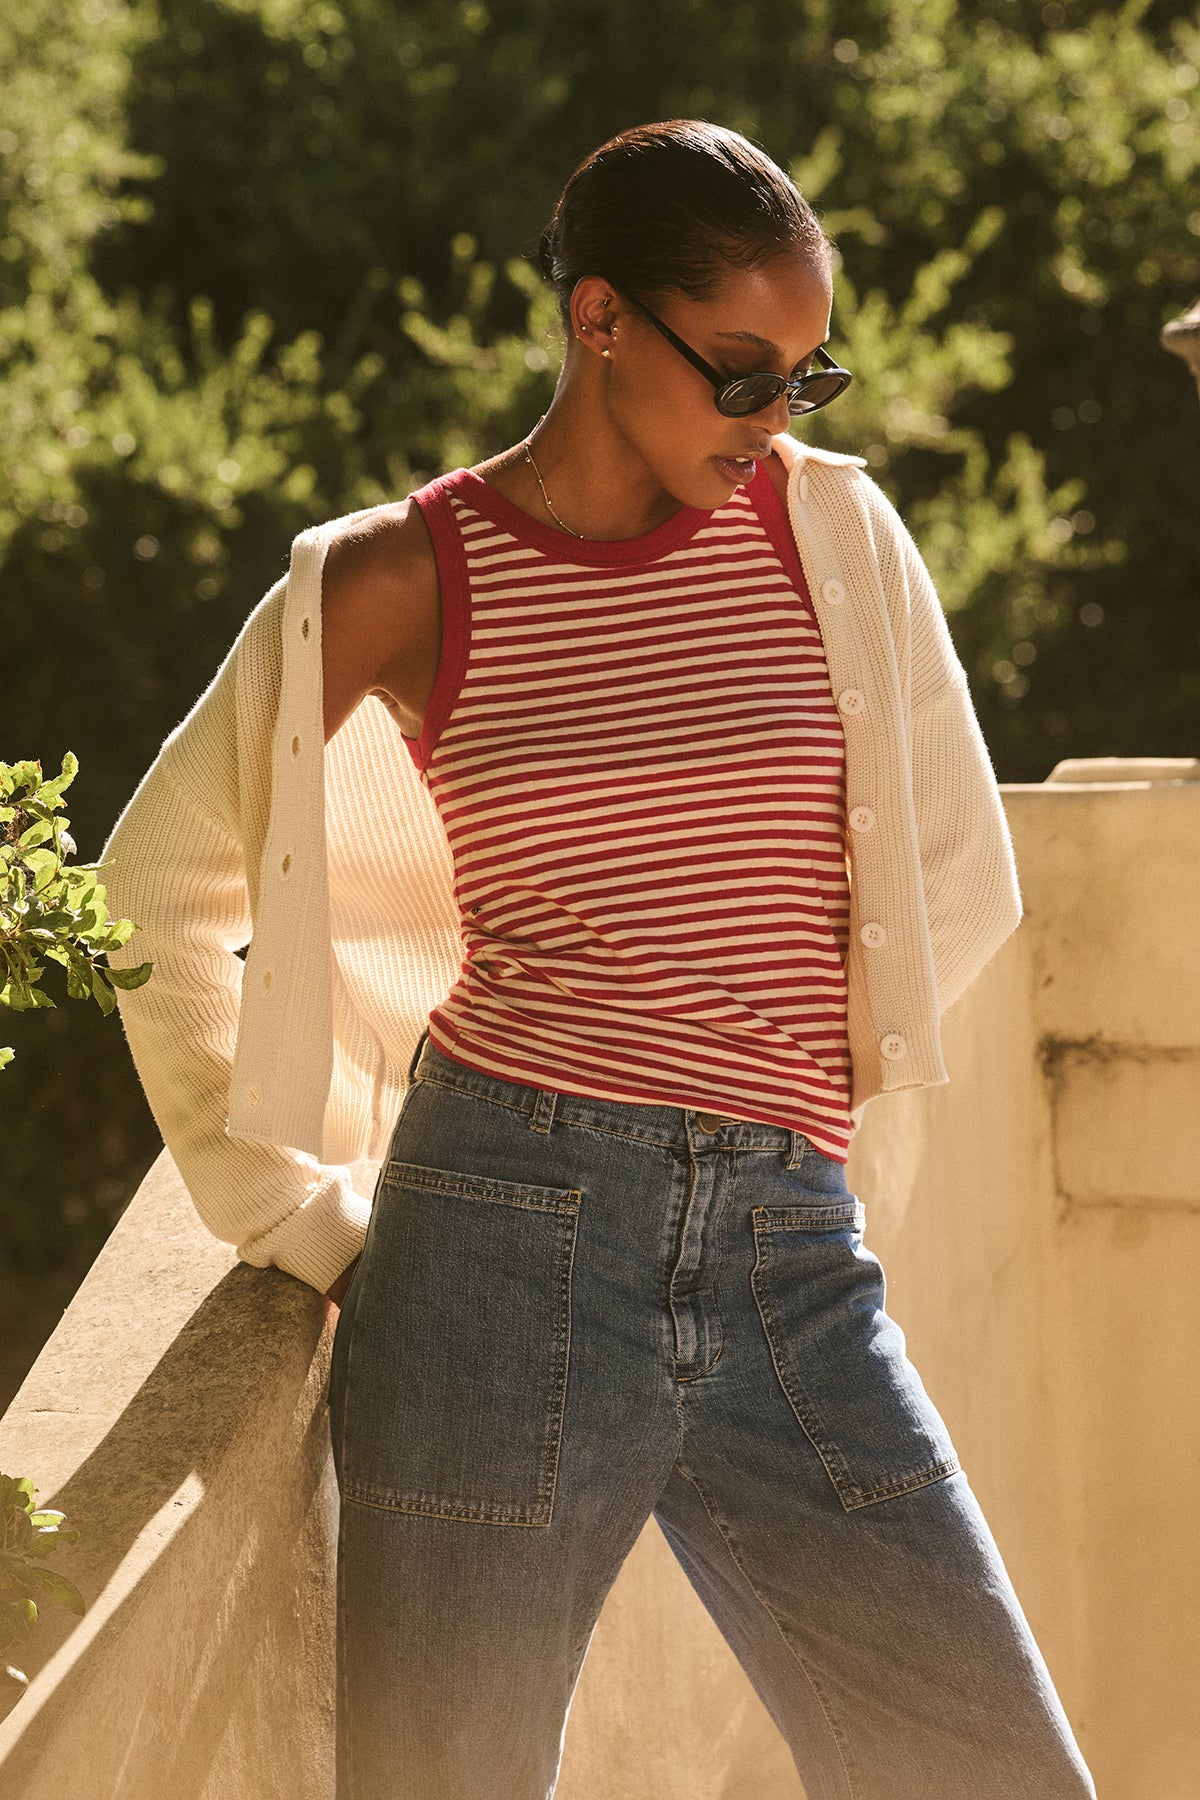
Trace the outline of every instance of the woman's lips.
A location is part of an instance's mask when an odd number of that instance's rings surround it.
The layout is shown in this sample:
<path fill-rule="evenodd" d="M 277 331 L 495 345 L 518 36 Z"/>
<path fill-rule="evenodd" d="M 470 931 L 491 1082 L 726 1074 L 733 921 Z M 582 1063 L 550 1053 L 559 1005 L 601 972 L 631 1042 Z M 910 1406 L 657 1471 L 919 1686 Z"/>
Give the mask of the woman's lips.
<path fill-rule="evenodd" d="M 711 459 L 724 477 L 738 485 L 745 485 L 753 479 L 757 465 L 755 458 L 737 459 L 716 456 Z"/>

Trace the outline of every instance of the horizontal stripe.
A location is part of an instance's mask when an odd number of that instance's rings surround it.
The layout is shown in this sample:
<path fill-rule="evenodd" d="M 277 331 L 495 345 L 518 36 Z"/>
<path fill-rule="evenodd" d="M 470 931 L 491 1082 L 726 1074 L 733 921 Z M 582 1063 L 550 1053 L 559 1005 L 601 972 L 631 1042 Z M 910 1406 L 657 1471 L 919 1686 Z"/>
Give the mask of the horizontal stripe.
<path fill-rule="evenodd" d="M 432 1042 L 466 1066 L 513 1081 L 599 1098 L 691 1107 L 798 1129 L 825 1153 L 845 1161 L 850 1137 L 845 961 L 849 924 L 842 728 L 802 573 L 780 550 L 789 527 L 764 468 L 714 512 L 685 508 L 642 540 L 583 540 L 578 553 L 467 469 L 439 477 L 413 496 L 428 518 L 442 587 L 443 657 L 423 733 L 408 749 L 436 804 L 453 858 L 464 957 L 458 980 L 429 1017 Z"/>

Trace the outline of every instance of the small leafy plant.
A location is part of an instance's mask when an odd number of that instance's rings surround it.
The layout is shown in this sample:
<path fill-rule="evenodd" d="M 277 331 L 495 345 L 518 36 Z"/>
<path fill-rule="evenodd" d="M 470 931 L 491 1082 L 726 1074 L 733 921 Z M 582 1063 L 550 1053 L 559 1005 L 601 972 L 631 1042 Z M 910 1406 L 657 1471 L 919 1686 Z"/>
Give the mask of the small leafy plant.
<path fill-rule="evenodd" d="M 0 1004 L 18 1011 L 56 1005 L 40 986 L 47 959 L 66 967 L 68 997 L 95 1000 L 106 1015 L 115 1008 L 115 988 L 133 989 L 147 981 L 153 965 L 150 961 L 126 970 L 100 966 L 95 959 L 126 942 L 136 928 L 133 921 L 108 919 L 105 887 L 94 878 L 103 863 L 67 866 L 65 858 L 75 850 L 61 796 L 78 772 L 78 759 L 68 750 L 59 776 L 44 782 L 40 761 L 0 762 Z M 0 1046 L 0 1069 L 13 1059 L 13 1049 Z"/>
<path fill-rule="evenodd" d="M 45 1566 L 45 1559 L 62 1543 L 75 1544 L 79 1535 L 76 1528 L 63 1529 L 64 1512 L 34 1509 L 35 1488 L 29 1478 L 16 1478 L 0 1473 L 0 1656 L 29 1638 L 38 1620 L 38 1599 L 48 1596 L 82 1617 L 86 1605 L 74 1584 L 61 1574 Z M 2 1670 L 7 1682 L 15 1682 L 23 1692 L 29 1681 L 24 1671 L 5 1662 Z"/>

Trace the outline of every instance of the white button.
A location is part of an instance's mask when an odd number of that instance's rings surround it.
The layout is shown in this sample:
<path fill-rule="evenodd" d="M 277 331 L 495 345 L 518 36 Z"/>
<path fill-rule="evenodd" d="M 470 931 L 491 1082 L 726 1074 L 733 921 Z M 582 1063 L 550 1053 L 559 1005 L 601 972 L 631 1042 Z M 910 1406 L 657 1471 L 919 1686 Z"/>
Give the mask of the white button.
<path fill-rule="evenodd" d="M 907 1045 L 903 1037 L 896 1033 L 892 1033 L 884 1036 L 880 1041 L 880 1050 L 883 1057 L 890 1061 L 897 1061 L 903 1058 L 907 1052 Z"/>
<path fill-rule="evenodd" d="M 247 1097 L 251 1106 L 258 1106 L 260 1099 L 260 1091 L 255 1087 L 251 1086 L 247 1091 Z"/>
<path fill-rule="evenodd" d="M 843 691 L 838 697 L 838 707 L 843 714 L 851 715 L 860 713 L 865 708 L 865 698 L 860 690 L 850 688 Z"/>
<path fill-rule="evenodd" d="M 843 584 L 837 580 L 832 578 L 827 580 L 822 584 L 821 593 L 826 602 L 832 605 L 841 604 L 845 598 L 845 589 Z"/>
<path fill-rule="evenodd" d="M 870 947 L 880 947 L 885 943 L 887 934 L 885 928 L 879 922 L 868 922 L 860 928 L 860 937 L 863 943 Z"/>
<path fill-rule="evenodd" d="M 799 482 L 799 497 L 802 503 L 807 503 L 809 492 L 809 482 L 807 473 L 802 473 Z"/>
<path fill-rule="evenodd" d="M 876 815 L 870 807 L 861 804 L 852 809 L 849 815 L 849 824 L 854 832 L 865 833 L 872 829 L 876 821 Z"/>

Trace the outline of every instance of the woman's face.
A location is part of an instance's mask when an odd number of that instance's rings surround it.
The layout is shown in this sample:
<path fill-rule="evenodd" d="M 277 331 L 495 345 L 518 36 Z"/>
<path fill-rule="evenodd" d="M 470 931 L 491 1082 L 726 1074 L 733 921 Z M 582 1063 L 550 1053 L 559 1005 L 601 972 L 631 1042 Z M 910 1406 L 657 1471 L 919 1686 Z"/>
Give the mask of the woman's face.
<path fill-rule="evenodd" d="M 709 510 L 723 504 L 741 483 L 718 459 L 762 458 L 770 454 L 772 436 L 790 427 L 786 393 L 762 411 L 741 417 L 727 417 L 716 409 L 713 385 L 643 316 L 624 302 L 618 291 L 604 317 L 619 309 L 619 326 L 608 364 L 608 400 L 613 423 L 658 482 L 684 503 Z M 808 371 L 815 349 L 828 338 L 833 285 L 826 265 L 789 251 L 754 269 L 728 269 L 710 299 L 698 301 L 674 292 L 652 307 L 657 316 L 715 369 L 728 376 L 767 371 L 785 376 Z M 749 465 L 743 479 L 751 479 L 755 468 Z"/>

